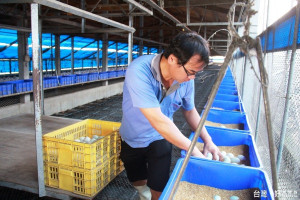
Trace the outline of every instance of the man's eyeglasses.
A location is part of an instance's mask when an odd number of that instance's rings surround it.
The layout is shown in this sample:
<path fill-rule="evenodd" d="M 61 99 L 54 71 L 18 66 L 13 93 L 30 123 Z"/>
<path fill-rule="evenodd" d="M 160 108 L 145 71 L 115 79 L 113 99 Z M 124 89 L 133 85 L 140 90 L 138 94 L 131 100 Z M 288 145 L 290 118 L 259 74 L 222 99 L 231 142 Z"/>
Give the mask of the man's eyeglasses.
<path fill-rule="evenodd" d="M 182 66 L 184 69 L 188 77 L 189 76 L 195 76 L 197 72 L 190 73 L 184 66 L 183 64 Z"/>

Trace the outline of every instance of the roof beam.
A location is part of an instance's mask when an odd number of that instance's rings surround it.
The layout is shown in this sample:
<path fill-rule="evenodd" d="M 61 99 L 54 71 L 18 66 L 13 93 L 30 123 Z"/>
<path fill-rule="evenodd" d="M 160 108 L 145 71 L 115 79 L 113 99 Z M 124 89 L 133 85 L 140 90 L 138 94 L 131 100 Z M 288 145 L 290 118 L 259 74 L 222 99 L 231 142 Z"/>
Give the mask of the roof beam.
<path fill-rule="evenodd" d="M 123 9 L 128 10 L 128 4 L 124 3 L 125 4 L 99 4 L 95 9 L 95 6 L 93 5 L 89 5 L 91 4 L 86 5 L 86 8 L 89 9 L 94 9 L 94 11 L 98 10 L 105 11 L 120 11 L 120 9 Z"/>
<path fill-rule="evenodd" d="M 83 33 L 82 33 L 80 29 L 75 29 L 77 30 L 71 29 L 65 29 L 50 28 L 46 29 L 43 29 L 43 33 L 47 33 L 60 34 L 83 34 L 98 33 L 116 33 L 125 32 L 122 30 L 118 29 L 114 29 L 106 28 L 108 29 L 103 28 L 97 29 L 99 30 L 93 29 L 88 29 Z"/>
<path fill-rule="evenodd" d="M 23 32 L 31 32 L 31 28 L 22 27 L 18 26 L 14 26 L 8 25 L 0 24 L 0 28 L 10 29 L 11 30 L 15 30 Z"/>
<path fill-rule="evenodd" d="M 185 24 L 187 23 L 180 24 L 176 24 L 176 26 L 227 26 L 230 24 L 227 22 L 202 22 L 198 23 L 193 23 Z M 235 22 L 234 25 L 243 25 L 243 23 L 241 22 Z"/>
<path fill-rule="evenodd" d="M 190 32 L 190 30 L 187 26 L 183 24 L 177 19 L 165 10 L 159 6 L 152 0 L 141 0 L 144 1 L 150 5 L 150 6 L 158 11 L 164 16 L 165 16 L 171 20 L 176 24 L 181 24 L 182 26 L 185 30 L 189 30 Z"/>
<path fill-rule="evenodd" d="M 199 6 L 217 5 L 227 4 L 226 5 L 230 4 L 228 5 L 230 5 L 234 3 L 234 1 L 232 0 L 200 0 L 202 1 L 196 0 L 190 0 L 190 6 L 194 6 L 192 7 Z M 165 8 L 180 7 L 186 7 L 186 0 L 178 0 L 176 1 L 166 1 L 164 6 Z M 238 0 L 236 1 L 239 2 L 243 0 L 238 1 Z"/>
<path fill-rule="evenodd" d="M 89 33 L 102 33 L 119 32 L 124 32 L 124 30 L 113 28 L 99 28 L 94 26 L 86 25 L 85 24 L 86 32 Z M 43 20 L 45 21 L 49 21 L 64 24 L 74 26 L 79 28 L 81 27 L 81 23 L 79 23 L 72 21 L 56 18 L 50 18 L 44 17 Z M 61 32 L 66 33 L 66 31 L 68 29 L 57 29 L 53 30 L 53 33 L 57 33 Z M 76 30 L 70 30 L 67 33 L 81 33 Z M 50 31 L 50 30 L 51 29 L 47 30 Z"/>
<path fill-rule="evenodd" d="M 55 0 L 2 0 L 1 3 L 36 3 L 45 6 L 55 9 L 65 12 L 66 12 L 94 21 L 112 26 L 118 28 L 122 29 L 129 32 L 135 32 L 135 29 L 126 25 L 120 23 L 98 15 L 89 12 L 60 2 Z"/>
<path fill-rule="evenodd" d="M 128 14 L 120 13 L 100 13 L 102 14 L 98 14 L 104 17 L 128 17 Z M 134 16 L 144 16 L 148 14 L 141 12 L 140 12 L 134 12 L 129 15 Z"/>
<path fill-rule="evenodd" d="M 136 40 L 143 41 L 151 43 L 158 44 L 164 46 L 168 46 L 168 44 L 164 43 L 162 43 L 152 40 L 139 37 L 133 36 L 133 39 Z M 115 33 L 110 33 L 113 35 L 116 35 L 126 38 L 129 36 L 127 34 Z"/>
<path fill-rule="evenodd" d="M 149 15 L 152 16 L 153 15 L 153 11 L 151 10 L 150 10 L 137 2 L 133 0 L 122 0 L 128 3 L 133 5 L 139 9 L 145 12 Z"/>

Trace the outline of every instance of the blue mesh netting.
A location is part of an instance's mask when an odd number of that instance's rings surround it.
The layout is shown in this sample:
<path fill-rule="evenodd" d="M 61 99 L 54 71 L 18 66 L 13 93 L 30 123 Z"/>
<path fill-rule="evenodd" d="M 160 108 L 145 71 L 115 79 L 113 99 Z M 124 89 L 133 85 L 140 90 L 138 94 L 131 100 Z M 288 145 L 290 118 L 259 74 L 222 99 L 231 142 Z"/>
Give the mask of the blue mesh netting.
<path fill-rule="evenodd" d="M 18 72 L 18 54 L 17 31 L 5 29 L 0 29 L 0 73 Z M 97 41 L 91 38 L 78 37 L 74 37 L 74 68 L 79 68 L 96 67 L 97 65 L 96 61 L 97 51 Z M 51 34 L 42 34 L 42 48 L 43 70 L 55 70 L 55 36 Z M 113 41 L 108 41 L 108 66 L 116 66 L 116 56 L 118 56 L 118 65 L 126 65 L 128 62 L 128 43 L 117 43 Z M 60 35 L 60 47 L 61 69 L 70 69 L 71 65 L 71 37 L 68 35 Z M 134 59 L 138 57 L 139 47 L 138 45 L 134 45 L 132 55 Z M 31 46 L 32 42 L 30 33 L 28 38 L 29 50 L 29 56 L 32 57 L 32 50 Z M 102 64 L 102 52 L 100 51 L 99 53 L 100 67 Z M 152 47 L 148 53 L 156 53 L 157 49 Z M 101 49 L 103 46 L 101 39 L 99 42 L 99 48 Z M 148 48 L 144 46 L 144 54 L 147 54 Z M 32 70 L 32 64 L 30 61 L 29 65 L 30 70 Z M 118 49 L 118 54 L 116 54 L 116 49 Z"/>

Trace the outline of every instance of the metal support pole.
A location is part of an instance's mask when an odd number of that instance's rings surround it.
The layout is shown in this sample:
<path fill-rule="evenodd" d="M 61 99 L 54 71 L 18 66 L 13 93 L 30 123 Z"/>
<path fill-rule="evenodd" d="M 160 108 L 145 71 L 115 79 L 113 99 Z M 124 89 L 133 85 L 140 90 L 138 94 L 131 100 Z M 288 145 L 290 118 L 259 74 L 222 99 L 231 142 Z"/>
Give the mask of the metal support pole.
<path fill-rule="evenodd" d="M 31 17 L 32 39 L 32 44 L 33 66 L 33 88 L 34 104 L 35 126 L 36 143 L 37 161 L 38 176 L 39 194 L 40 197 L 45 196 L 46 194 L 44 182 L 43 155 L 42 136 L 42 130 L 41 107 L 41 91 L 39 74 L 40 74 L 39 66 L 41 58 L 41 51 L 39 39 L 40 32 L 38 20 L 39 20 L 39 5 L 32 2 L 31 7 Z"/>
<path fill-rule="evenodd" d="M 108 34 L 106 33 L 104 33 L 102 39 L 103 39 L 102 42 L 102 71 L 108 71 Z"/>
<path fill-rule="evenodd" d="M 299 0 L 298 1 L 296 8 L 296 14 L 294 30 L 294 35 L 293 40 L 291 57 L 288 84 L 286 96 L 286 99 L 284 113 L 282 125 L 280 140 L 280 143 L 277 156 L 277 173 L 279 173 L 281 160 L 282 156 L 283 147 L 284 147 L 285 138 L 287 127 L 289 112 L 291 96 L 292 87 L 294 71 L 295 63 L 295 59 L 297 47 L 297 42 L 299 26 L 299 15 L 300 9 Z"/>
<path fill-rule="evenodd" d="M 257 55 L 261 55 L 262 56 L 257 56 L 258 62 L 259 67 L 260 71 L 261 85 L 263 93 L 264 104 L 266 121 L 268 136 L 269 146 L 270 156 L 271 166 L 273 185 L 273 189 L 275 192 L 278 188 L 277 176 L 275 163 L 276 159 L 275 154 L 275 147 L 273 134 L 272 130 L 272 126 L 270 113 L 271 113 L 270 109 L 268 92 L 267 83 L 267 74 L 263 65 L 263 60 L 262 55 L 263 55 L 261 46 L 261 42 L 259 37 L 257 37 L 256 40 L 256 49 Z"/>
<path fill-rule="evenodd" d="M 190 22 L 190 1 L 188 0 L 186 0 L 186 20 L 187 26 Z"/>
<path fill-rule="evenodd" d="M 142 38 L 143 36 L 143 29 L 142 29 L 144 26 L 144 16 L 142 16 L 138 19 L 140 19 L 139 24 L 140 25 L 139 36 L 140 37 Z M 143 54 L 143 42 L 141 39 L 139 42 L 139 56 L 142 56 Z"/>
<path fill-rule="evenodd" d="M 257 141 L 258 129 L 259 129 L 260 121 L 261 105 L 262 94 L 262 90 L 260 86 L 259 94 L 259 98 L 257 116 L 256 120 L 255 137 L 255 141 Z M 266 53 L 268 37 L 268 30 L 266 33 L 264 47 L 264 62 L 265 64 L 266 57 Z M 269 13 L 269 0 L 267 0 L 267 15 L 266 24 L 265 28 L 267 29 L 268 25 Z"/>
<path fill-rule="evenodd" d="M 164 40 L 163 33 L 164 32 L 161 28 L 159 31 L 159 40 L 161 44 Z M 159 53 L 161 53 L 163 51 L 162 46 L 163 45 L 159 45 Z M 160 20 L 160 26 L 164 25 L 163 24 Z"/>
<path fill-rule="evenodd" d="M 116 50 L 115 61 L 116 69 L 118 66 L 118 42 L 116 42 Z"/>
<path fill-rule="evenodd" d="M 85 33 L 85 18 L 82 18 L 81 27 L 81 33 Z M 85 0 L 81 0 L 81 9 L 84 10 L 85 10 Z"/>
<path fill-rule="evenodd" d="M 99 40 L 97 37 L 97 52 L 96 56 L 97 54 L 96 59 L 97 69 L 98 73 L 100 69 L 100 62 L 99 57 L 100 51 L 99 44 Z"/>
<path fill-rule="evenodd" d="M 133 38 L 133 34 L 134 33 L 130 32 L 128 34 L 128 67 L 131 62 L 132 60 L 132 54 Z M 129 15 L 129 27 L 133 27 L 133 16 L 131 15 Z M 132 10 L 133 7 L 132 4 L 129 4 L 129 11 Z"/>
<path fill-rule="evenodd" d="M 229 62 L 230 62 L 231 57 L 235 49 L 233 45 L 231 44 L 228 53 L 227 51 L 226 57 L 223 63 L 219 72 L 218 77 L 215 83 L 212 88 L 210 95 L 209 94 L 207 105 L 202 116 L 198 126 L 196 130 L 190 146 L 188 150 L 185 158 L 183 162 L 182 166 L 180 170 L 170 193 L 170 195 L 168 199 L 173 199 L 174 196 L 180 181 L 182 177 L 187 165 L 192 152 L 200 135 L 202 129 L 204 125 L 206 119 L 208 115 L 210 109 L 215 98 L 216 94 L 223 79 Z"/>
<path fill-rule="evenodd" d="M 10 60 L 9 58 L 9 74 L 11 74 L 12 70 L 11 58 Z"/>
<path fill-rule="evenodd" d="M 53 60 L 53 35 L 51 34 L 50 33 L 51 37 L 51 53 L 50 57 L 51 65 L 51 71 L 52 69 L 51 75 L 53 76 L 54 65 Z"/>
<path fill-rule="evenodd" d="M 45 68 L 47 74 L 48 71 L 48 59 L 45 59 Z"/>
<path fill-rule="evenodd" d="M 243 77 L 242 82 L 243 80 L 242 85 L 242 92 L 241 90 L 242 94 L 241 96 L 242 96 L 242 100 L 244 100 L 243 96 L 244 97 L 245 83 L 246 72 L 247 58 L 248 55 L 245 55 L 244 57 L 245 61 L 244 59 L 243 73 Z"/>
<path fill-rule="evenodd" d="M 261 105 L 262 94 L 262 90 L 260 86 L 259 95 L 259 100 L 258 104 L 259 103 L 258 107 L 257 116 L 256 122 L 255 135 L 255 141 L 257 141 L 258 129 L 259 129 L 260 121 Z"/>
<path fill-rule="evenodd" d="M 74 74 L 74 37 L 71 37 L 71 74 Z"/>
<path fill-rule="evenodd" d="M 39 31 L 38 29 L 39 37 L 39 46 L 41 54 L 39 57 L 39 63 L 40 73 L 41 71 L 40 76 L 41 93 L 41 112 L 43 116 L 45 112 L 44 109 L 44 94 L 43 79 L 44 75 L 43 70 L 42 53 L 42 20 L 40 17 L 38 20 L 39 25 L 38 23 L 38 25 Z M 39 17 L 40 15 L 41 9 L 41 5 L 39 5 Z"/>
<path fill-rule="evenodd" d="M 61 71 L 61 65 L 60 50 L 60 35 L 55 35 L 55 70 L 56 74 L 55 74 L 56 76 L 60 75 Z"/>

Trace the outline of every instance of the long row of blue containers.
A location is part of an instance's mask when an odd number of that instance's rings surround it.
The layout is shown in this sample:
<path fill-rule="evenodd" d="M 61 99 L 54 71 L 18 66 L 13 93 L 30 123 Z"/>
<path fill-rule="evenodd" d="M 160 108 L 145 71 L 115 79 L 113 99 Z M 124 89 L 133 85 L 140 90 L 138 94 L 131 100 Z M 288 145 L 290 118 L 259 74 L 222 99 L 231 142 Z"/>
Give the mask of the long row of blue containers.
<path fill-rule="evenodd" d="M 68 75 L 61 76 L 45 77 L 43 79 L 43 87 L 45 88 L 49 88 L 61 86 L 70 85 L 78 83 L 83 83 L 91 81 L 102 80 L 119 77 L 125 76 L 125 71 L 127 70 L 116 70 L 114 71 L 99 72 L 91 73 L 80 74 Z M 12 94 L 16 93 L 29 92 L 33 90 L 33 80 L 31 79 L 26 79 L 24 80 L 8 81 L 0 83 L 0 96 L 3 96 Z"/>
<path fill-rule="evenodd" d="M 191 156 L 187 166 L 183 175 L 181 181 L 186 181 L 190 183 L 212 187 L 224 190 L 241 190 L 255 188 L 260 189 L 253 194 L 253 199 L 274 200 L 274 194 L 267 174 L 262 170 L 262 166 L 255 142 L 251 134 L 251 130 L 248 123 L 247 116 L 244 110 L 243 105 L 239 97 L 231 71 L 228 69 L 224 78 L 219 88 L 218 92 L 210 110 L 206 120 L 216 123 L 227 124 L 240 124 L 239 129 L 233 129 L 221 127 L 205 126 L 214 143 L 218 146 L 232 146 L 247 145 L 249 148 L 249 152 L 250 166 L 245 166 L 205 159 L 198 158 Z M 178 160 L 170 178 L 159 200 L 169 199 L 170 194 L 183 163 L 186 151 L 181 150 L 181 158 Z M 192 132 L 189 138 L 191 141 L 195 134 Z M 197 141 L 203 143 L 202 139 L 198 137 Z M 213 195 L 210 199 L 214 199 Z"/>

